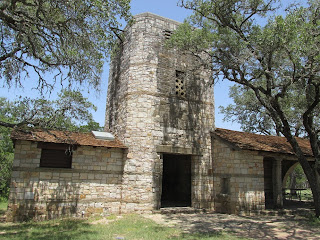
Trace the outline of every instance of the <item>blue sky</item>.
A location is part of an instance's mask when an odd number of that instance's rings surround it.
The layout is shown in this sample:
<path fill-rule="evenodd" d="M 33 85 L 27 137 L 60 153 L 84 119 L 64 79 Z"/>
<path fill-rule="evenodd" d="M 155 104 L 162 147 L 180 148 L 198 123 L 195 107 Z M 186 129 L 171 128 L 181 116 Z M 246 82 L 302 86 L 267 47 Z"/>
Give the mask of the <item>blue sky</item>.
<path fill-rule="evenodd" d="M 191 11 L 181 8 L 177 6 L 177 0 L 131 0 L 132 14 L 134 15 L 145 12 L 150 12 L 156 14 L 181 22 L 189 15 L 191 14 Z M 227 81 L 221 81 L 215 85 L 215 90 L 214 92 L 215 96 L 216 118 L 216 127 L 225 128 L 235 130 L 240 130 L 240 126 L 236 123 L 224 122 L 222 120 L 223 116 L 219 112 L 218 106 L 226 106 L 232 102 L 228 96 L 230 83 Z M 106 63 L 102 76 L 101 87 L 101 93 L 88 92 L 84 91 L 84 95 L 89 98 L 89 100 L 95 104 L 98 108 L 97 112 L 94 113 L 94 119 L 102 125 L 104 125 L 105 115 L 105 111 L 107 88 L 108 75 L 109 71 L 108 63 Z M 36 90 L 31 90 L 31 84 L 24 84 L 24 88 L 12 88 L 8 90 L 7 88 L 0 88 L 0 96 L 6 97 L 12 100 L 21 95 L 24 96 L 35 97 L 39 96 Z M 282 2 L 285 4 L 292 1 L 287 0 Z M 28 81 L 31 83 L 32 74 Z M 54 94 L 48 97 L 55 98 Z M 302 3 L 305 1 L 297 1 Z"/>

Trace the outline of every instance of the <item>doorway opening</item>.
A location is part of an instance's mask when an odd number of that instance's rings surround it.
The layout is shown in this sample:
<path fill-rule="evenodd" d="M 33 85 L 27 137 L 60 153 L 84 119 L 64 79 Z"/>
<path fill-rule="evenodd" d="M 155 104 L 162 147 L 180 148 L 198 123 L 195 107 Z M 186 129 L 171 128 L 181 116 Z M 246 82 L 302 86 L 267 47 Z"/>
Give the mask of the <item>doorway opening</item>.
<path fill-rule="evenodd" d="M 264 172 L 264 183 L 265 201 L 265 208 L 268 209 L 272 209 L 273 207 L 273 173 L 272 169 L 273 165 L 273 160 L 268 158 L 264 158 L 263 162 Z"/>
<path fill-rule="evenodd" d="M 191 207 L 191 155 L 181 155 L 163 154 L 163 168 L 162 183 L 161 206 L 162 208 L 167 207 Z"/>

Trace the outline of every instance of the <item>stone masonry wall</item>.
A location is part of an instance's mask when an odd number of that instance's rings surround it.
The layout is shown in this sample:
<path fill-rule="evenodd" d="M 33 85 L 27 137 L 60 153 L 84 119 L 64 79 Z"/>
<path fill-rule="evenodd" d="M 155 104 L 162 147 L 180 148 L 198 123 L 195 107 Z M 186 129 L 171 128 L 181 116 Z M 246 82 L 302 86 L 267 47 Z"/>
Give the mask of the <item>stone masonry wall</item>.
<path fill-rule="evenodd" d="M 113 133 L 128 146 L 127 158 L 124 165 L 123 192 L 123 200 L 122 210 L 126 212 L 139 211 L 149 211 L 159 208 L 161 195 L 162 161 L 162 154 L 178 153 L 191 155 L 192 163 L 192 203 L 193 207 L 212 208 L 211 199 L 212 189 L 211 146 L 210 131 L 214 129 L 214 113 L 213 88 L 210 79 L 210 71 L 201 66 L 194 57 L 165 47 L 165 41 L 180 23 L 150 13 L 146 13 L 135 16 L 134 24 L 126 29 L 126 34 L 117 56 L 113 59 L 109 79 L 106 115 L 106 130 Z M 176 93 L 176 80 L 178 74 L 183 75 L 185 95 L 182 96 Z"/>
<path fill-rule="evenodd" d="M 247 212 L 259 210 L 263 210 L 265 207 L 264 184 L 264 179 L 263 156 L 259 156 L 257 152 L 240 150 L 242 151 L 234 150 L 229 146 L 216 139 L 213 141 L 213 149 L 214 187 L 215 210 L 218 212 L 237 214 L 243 212 Z"/>
<path fill-rule="evenodd" d="M 78 147 L 73 153 L 72 164 L 72 169 L 54 168 L 39 168 L 40 163 L 41 149 L 37 147 L 37 143 L 28 141 L 17 141 L 15 144 L 15 159 L 14 157 L 11 187 L 7 216 L 9 221 L 18 221 L 30 219 L 50 219 L 62 216 L 89 216 L 93 214 L 99 214 L 104 215 L 121 212 L 120 208 L 123 168 L 123 150 L 115 148 L 97 148 L 82 146 Z"/>

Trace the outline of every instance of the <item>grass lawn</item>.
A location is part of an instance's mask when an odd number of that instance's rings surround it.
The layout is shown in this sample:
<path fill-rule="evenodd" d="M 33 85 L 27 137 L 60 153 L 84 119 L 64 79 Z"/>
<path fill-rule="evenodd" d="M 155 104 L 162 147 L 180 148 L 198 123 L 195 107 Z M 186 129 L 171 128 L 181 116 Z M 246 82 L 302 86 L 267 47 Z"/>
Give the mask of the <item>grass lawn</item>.
<path fill-rule="evenodd" d="M 44 240 L 62 240 L 75 239 L 80 240 L 84 239 L 89 240 L 110 239 L 136 240 L 141 239 L 150 240 L 157 239 L 162 240 L 169 239 L 176 240 L 180 239 L 205 240 L 213 239 L 220 240 L 236 240 L 241 239 L 226 233 L 209 233 L 203 234 L 199 233 L 193 234 L 189 234 L 183 233 L 180 229 L 173 227 L 166 227 L 158 224 L 150 220 L 138 215 L 125 215 L 121 218 L 111 217 L 110 220 L 114 220 L 107 224 L 92 224 L 93 219 L 86 220 L 76 219 L 71 219 L 55 220 L 39 222 L 9 223 L 0 223 L 0 240 L 18 240 L 26 239 L 31 240 L 35 239 Z M 0 205 L 0 218 L 4 214 L 8 204 L 2 202 Z"/>
<path fill-rule="evenodd" d="M 71 239 L 80 240 L 84 239 L 89 240 L 103 240 L 113 239 L 124 240 L 136 240 L 140 239 L 149 240 L 158 239 L 164 240 L 168 239 L 175 240 L 181 239 L 194 240 L 233 240 L 246 239 L 236 237 L 228 232 L 214 232 L 202 233 L 198 232 L 192 233 L 184 233 L 179 227 L 170 227 L 158 224 L 151 220 L 139 215 L 131 214 L 133 215 L 110 216 L 106 219 L 99 218 L 81 219 L 65 219 L 37 222 L 32 221 L 21 223 L 0 223 L 0 240 L 18 240 L 26 239 L 34 240 L 38 239 L 47 240 L 67 240 Z M 299 226 L 300 228 L 304 229 L 303 225 L 307 231 L 320 227 L 320 220 L 314 217 L 305 218 L 304 224 Z M 7 205 L 6 203 L 0 203 L 0 220 L 5 212 Z M 256 225 L 256 231 L 260 231 L 258 222 Z M 206 231 L 205 226 L 200 231 Z M 270 227 L 270 232 L 274 229 Z M 273 234 L 269 236 L 277 236 Z M 253 225 L 253 232 L 255 228 Z"/>
<path fill-rule="evenodd" d="M 312 194 L 311 189 L 307 189 L 299 191 L 296 193 L 300 193 L 296 195 L 292 195 L 289 189 L 286 189 L 285 192 L 286 193 L 286 197 L 290 199 L 290 198 L 296 200 L 307 201 L 311 201 L 313 199 L 313 195 Z M 299 194 L 300 195 L 300 199 L 299 196 Z"/>
<path fill-rule="evenodd" d="M 0 199 L 0 216 L 3 216 L 4 215 L 6 210 L 7 210 L 7 205 L 8 205 L 7 201 L 1 201 Z"/>
<path fill-rule="evenodd" d="M 240 238 L 237 238 L 225 233 L 193 234 L 184 234 L 177 228 L 164 227 L 138 215 L 127 215 L 122 218 L 108 224 L 92 224 L 87 220 L 69 219 L 49 221 L 40 222 L 12 223 L 0 223 L 0 239 L 5 240 L 35 239 L 58 240 L 75 239 L 79 240 L 84 239 L 98 239 L 144 239 L 148 240 L 157 239 L 161 240 L 170 239 L 174 240 L 181 239 L 188 239 L 192 240 L 203 239 L 225 239 L 235 240 Z"/>

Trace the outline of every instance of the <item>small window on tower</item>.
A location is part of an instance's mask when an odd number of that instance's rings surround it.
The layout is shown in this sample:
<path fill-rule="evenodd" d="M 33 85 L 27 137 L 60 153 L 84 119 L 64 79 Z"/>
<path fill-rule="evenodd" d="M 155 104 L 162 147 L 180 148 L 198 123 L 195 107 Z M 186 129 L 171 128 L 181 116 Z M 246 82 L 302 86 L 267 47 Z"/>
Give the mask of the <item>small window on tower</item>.
<path fill-rule="evenodd" d="M 185 72 L 180 71 L 176 71 L 176 77 L 175 90 L 176 96 L 185 97 Z"/>
<path fill-rule="evenodd" d="M 164 32 L 163 32 L 166 39 L 170 39 L 171 36 L 173 32 L 169 30 L 164 30 Z"/>

